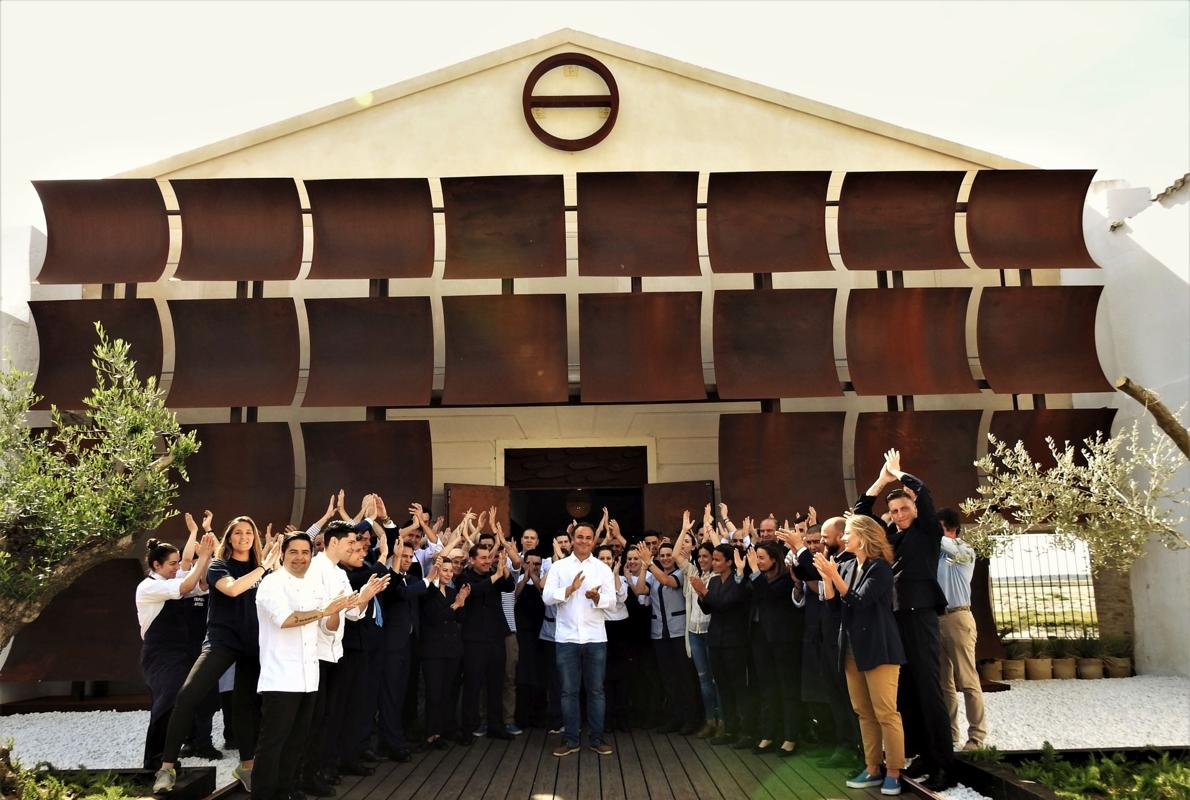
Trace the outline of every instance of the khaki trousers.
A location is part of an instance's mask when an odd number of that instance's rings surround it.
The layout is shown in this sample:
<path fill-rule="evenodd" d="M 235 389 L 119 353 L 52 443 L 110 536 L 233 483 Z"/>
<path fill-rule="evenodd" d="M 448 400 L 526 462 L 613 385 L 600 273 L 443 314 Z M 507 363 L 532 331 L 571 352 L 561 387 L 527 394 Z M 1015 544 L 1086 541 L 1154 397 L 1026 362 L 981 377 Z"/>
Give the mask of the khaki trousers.
<path fill-rule="evenodd" d="M 902 769 L 905 765 L 904 738 L 901 717 L 897 710 L 897 694 L 900 665 L 882 665 L 866 671 L 859 671 L 853 655 L 848 653 L 845 660 L 845 671 L 848 689 L 853 709 L 858 716 L 867 767 L 878 767 L 883 763 L 890 769 Z"/>
<path fill-rule="evenodd" d="M 987 734 L 984 704 L 979 676 L 976 668 L 975 653 L 977 633 L 975 620 L 970 610 L 961 610 L 939 617 L 940 636 L 941 674 L 944 695 L 947 701 L 951 723 L 952 741 L 962 741 L 958 723 L 958 707 L 956 691 L 963 693 L 968 724 L 968 740 L 983 744 Z"/>

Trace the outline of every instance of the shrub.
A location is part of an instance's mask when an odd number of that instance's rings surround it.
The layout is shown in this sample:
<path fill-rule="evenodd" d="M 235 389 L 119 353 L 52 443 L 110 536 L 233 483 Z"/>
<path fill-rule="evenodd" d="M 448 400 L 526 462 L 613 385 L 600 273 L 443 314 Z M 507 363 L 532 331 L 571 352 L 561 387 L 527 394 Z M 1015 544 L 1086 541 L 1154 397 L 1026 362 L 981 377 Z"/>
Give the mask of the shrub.
<path fill-rule="evenodd" d="M 1072 764 L 1062 759 L 1048 740 L 1044 744 L 1040 759 L 1022 762 L 1015 770 L 1021 777 L 1048 786 L 1058 797 L 1076 800 L 1087 798 L 1144 798 L 1148 800 L 1187 800 L 1190 796 L 1190 758 L 1172 758 L 1168 753 L 1147 755 L 1137 759 L 1130 759 L 1122 754 L 1092 756 L 1085 764 Z"/>

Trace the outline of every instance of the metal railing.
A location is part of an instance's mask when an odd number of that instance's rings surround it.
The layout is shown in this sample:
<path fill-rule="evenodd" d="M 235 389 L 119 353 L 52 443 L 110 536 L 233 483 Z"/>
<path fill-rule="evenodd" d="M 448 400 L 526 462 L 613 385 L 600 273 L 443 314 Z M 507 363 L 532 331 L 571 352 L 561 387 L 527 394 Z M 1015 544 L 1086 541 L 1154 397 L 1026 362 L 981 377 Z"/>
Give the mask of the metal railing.
<path fill-rule="evenodd" d="M 1052 534 L 1038 533 L 1017 536 L 1005 552 L 993 558 L 990 563 L 991 595 L 994 617 L 1002 639 L 1080 638 L 1084 636 L 1098 637 L 1098 623 L 1089 557 L 1085 547 L 1059 548 Z"/>

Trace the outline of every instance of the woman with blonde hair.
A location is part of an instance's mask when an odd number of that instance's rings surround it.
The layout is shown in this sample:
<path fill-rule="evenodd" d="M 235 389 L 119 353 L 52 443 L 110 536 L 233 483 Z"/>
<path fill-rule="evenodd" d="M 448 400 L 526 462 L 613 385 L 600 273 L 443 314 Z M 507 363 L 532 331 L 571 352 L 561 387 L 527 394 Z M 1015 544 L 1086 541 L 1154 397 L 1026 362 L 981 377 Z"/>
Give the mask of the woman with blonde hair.
<path fill-rule="evenodd" d="M 254 521 L 248 516 L 237 516 L 227 524 L 207 573 L 210 596 L 207 633 L 203 648 L 178 694 L 167 731 L 163 758 L 154 783 L 154 794 L 171 791 L 176 780 L 176 766 L 181 745 L 190 727 L 196 709 L 230 666 L 235 665 L 234 715 L 237 742 L 241 763 L 232 774 L 251 792 L 251 776 L 259 719 L 257 684 L 260 670 L 256 589 L 263 577 L 278 566 L 281 553 L 278 539 L 272 542 L 262 558 L 260 533 Z"/>
<path fill-rule="evenodd" d="M 853 708 L 858 717 L 865 754 L 865 769 L 845 783 L 850 788 L 880 787 L 883 795 L 901 794 L 900 771 L 905 766 L 904 739 L 901 717 L 897 710 L 897 695 L 900 667 L 906 659 L 893 614 L 894 585 L 892 567 L 893 551 L 882 526 L 870 517 L 854 516 L 847 519 L 843 540 L 845 549 L 856 557 L 840 565 L 820 552 L 814 556 L 814 563 L 823 579 L 824 596 L 827 602 L 841 604 L 840 655 Z M 881 763 L 885 765 L 885 777 L 881 777 Z"/>

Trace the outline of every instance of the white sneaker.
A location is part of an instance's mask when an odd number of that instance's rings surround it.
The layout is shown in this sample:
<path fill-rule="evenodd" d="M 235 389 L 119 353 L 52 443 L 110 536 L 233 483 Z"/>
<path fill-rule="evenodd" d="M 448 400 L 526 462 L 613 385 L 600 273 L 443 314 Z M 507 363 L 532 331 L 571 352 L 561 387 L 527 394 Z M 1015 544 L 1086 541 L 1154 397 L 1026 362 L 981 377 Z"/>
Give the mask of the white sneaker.
<path fill-rule="evenodd" d="M 153 787 L 153 794 L 165 794 L 172 791 L 176 782 L 176 770 L 173 768 L 162 768 L 156 771 Z"/>
<path fill-rule="evenodd" d="M 252 768 L 245 769 L 241 766 L 236 766 L 233 770 L 232 777 L 240 782 L 244 790 L 250 794 L 252 790 L 251 788 L 252 782 Z"/>

